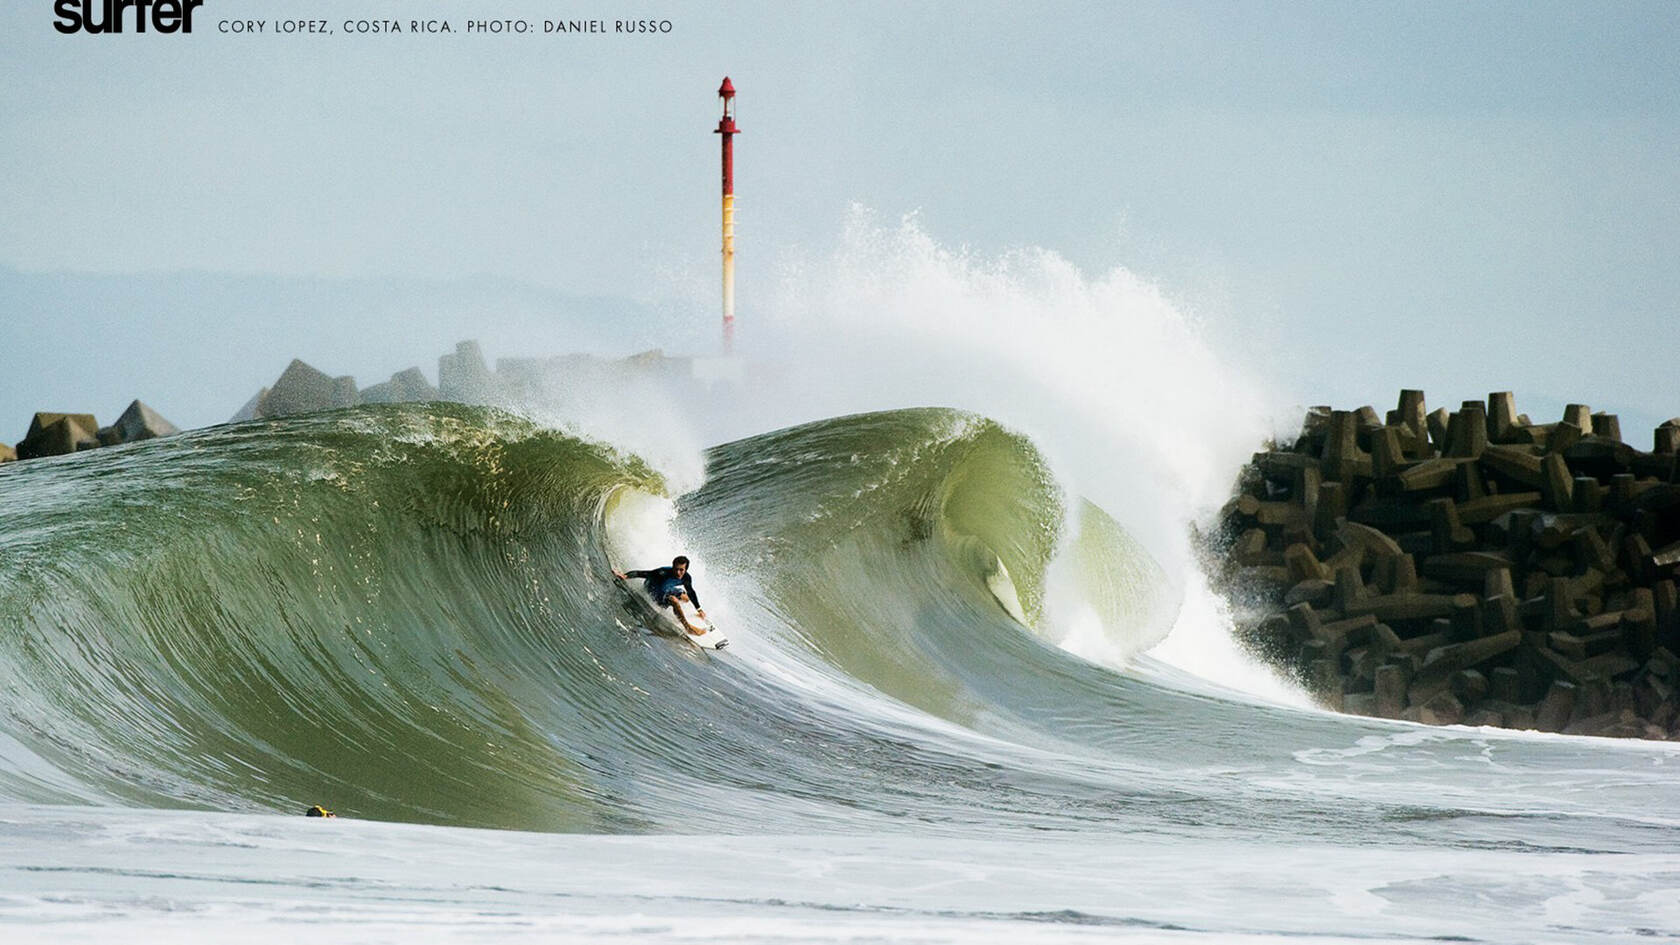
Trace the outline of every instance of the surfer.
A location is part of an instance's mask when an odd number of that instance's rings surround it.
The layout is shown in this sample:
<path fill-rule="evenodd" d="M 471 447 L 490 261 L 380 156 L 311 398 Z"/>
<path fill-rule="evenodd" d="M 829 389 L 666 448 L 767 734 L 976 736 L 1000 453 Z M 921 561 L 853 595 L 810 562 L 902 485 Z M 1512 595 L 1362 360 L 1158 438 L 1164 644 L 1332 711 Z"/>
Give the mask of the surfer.
<path fill-rule="evenodd" d="M 671 609 L 679 621 L 691 635 L 702 635 L 705 630 L 690 623 L 683 609 L 683 605 L 691 603 L 698 618 L 706 617 L 693 586 L 692 575 L 688 572 L 689 558 L 680 555 L 674 558 L 670 566 L 645 571 L 613 572 L 616 577 L 622 580 L 641 578 L 649 594 L 658 606 Z"/>

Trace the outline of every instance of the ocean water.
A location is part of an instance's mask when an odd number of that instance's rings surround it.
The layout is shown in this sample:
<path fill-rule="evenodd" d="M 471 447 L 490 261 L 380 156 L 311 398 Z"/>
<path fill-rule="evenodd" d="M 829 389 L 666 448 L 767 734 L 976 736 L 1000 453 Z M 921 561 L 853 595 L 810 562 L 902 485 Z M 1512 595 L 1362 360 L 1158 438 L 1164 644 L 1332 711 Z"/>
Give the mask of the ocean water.
<path fill-rule="evenodd" d="M 1398 723 L 1326 714 L 1239 652 L 1182 536 L 1266 427 L 1270 405 L 1199 343 L 1194 324 L 1128 273 L 1089 280 L 1042 253 L 982 262 L 938 248 L 912 227 L 864 228 L 833 258 L 793 274 L 767 331 L 798 363 L 822 349 L 824 370 L 768 380 L 751 406 L 718 412 L 680 438 L 602 427 L 605 413 L 564 405 L 389 405 L 235 425 L 0 469 L 0 928 L 4 941 L 649 941 L 666 942 L 1415 941 L 1680 941 L 1680 751 L 1673 745 Z M 701 597 L 732 645 L 713 654 L 638 626 L 609 569 L 659 565 L 676 547 L 692 557 Z M 839 311 L 858 313 L 845 342 L 799 328 Z M 332 820 L 301 816 L 314 803 L 339 812 Z"/>

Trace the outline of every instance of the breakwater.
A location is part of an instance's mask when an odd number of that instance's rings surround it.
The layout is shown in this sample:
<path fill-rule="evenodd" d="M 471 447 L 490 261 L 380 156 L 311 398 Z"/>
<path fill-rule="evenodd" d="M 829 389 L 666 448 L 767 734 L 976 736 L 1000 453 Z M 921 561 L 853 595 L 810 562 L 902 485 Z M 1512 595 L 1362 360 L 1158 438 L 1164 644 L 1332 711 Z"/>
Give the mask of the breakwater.
<path fill-rule="evenodd" d="M 333 376 L 294 358 L 270 386 L 261 387 L 228 422 L 281 418 L 361 405 L 444 401 L 484 405 L 555 404 L 575 400 L 577 390 L 608 391 L 619 397 L 638 385 L 656 393 L 682 391 L 685 397 L 739 377 L 740 365 L 724 358 L 670 357 L 658 348 L 616 360 L 581 354 L 547 358 L 500 358 L 491 370 L 477 341 L 466 340 L 438 358 L 438 383 L 434 386 L 418 367 L 407 368 L 376 384 L 360 388 L 352 375 Z M 25 438 L 14 447 L 0 442 L 0 464 L 61 455 L 173 435 L 182 431 L 151 407 L 136 399 L 110 426 L 101 426 L 93 414 L 56 411 L 34 413 Z"/>
<path fill-rule="evenodd" d="M 1253 651 L 1291 670 L 1325 706 L 1350 713 L 1438 724 L 1464 724 L 1655 739 L 1680 737 L 1676 690 L 1680 683 L 1680 622 L 1680 417 L 1657 426 L 1648 452 L 1623 441 L 1617 416 L 1572 403 L 1556 423 L 1535 423 L 1517 412 L 1510 391 L 1429 412 L 1422 391 L 1405 390 L 1394 410 L 1309 408 L 1298 437 L 1253 454 L 1207 541 L 1213 571 L 1234 603 L 1239 635 Z"/>

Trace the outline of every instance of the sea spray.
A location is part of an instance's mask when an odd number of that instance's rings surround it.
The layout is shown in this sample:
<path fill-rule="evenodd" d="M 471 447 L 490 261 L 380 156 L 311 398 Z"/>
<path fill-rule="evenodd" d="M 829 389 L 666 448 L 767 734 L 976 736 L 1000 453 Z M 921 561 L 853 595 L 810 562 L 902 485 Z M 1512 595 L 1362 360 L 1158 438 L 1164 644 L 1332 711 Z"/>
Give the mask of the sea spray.
<path fill-rule="evenodd" d="M 866 209 L 854 207 L 833 253 L 786 259 L 774 298 L 760 313 L 761 324 L 745 330 L 753 355 L 780 365 L 733 424 L 748 428 L 842 413 L 927 403 L 959 407 L 997 420 L 1032 437 L 1069 496 L 1082 496 L 1117 517 L 1164 566 L 1159 593 L 1172 600 L 1191 593 L 1208 597 L 1183 608 L 1184 618 L 1215 623 L 1186 631 L 1197 638 L 1228 636 L 1229 627 L 1197 572 L 1186 526 L 1224 500 L 1231 473 L 1282 411 L 1236 367 L 1217 358 L 1205 340 L 1203 328 L 1153 284 L 1123 267 L 1092 277 L 1051 251 L 1029 247 L 990 257 L 942 246 L 912 217 L 887 225 Z M 1131 614 L 1136 619 L 1099 621 L 1106 643 L 1080 647 L 1083 654 L 1117 666 L 1164 638 L 1174 622 L 1157 614 Z M 1085 579 L 1057 582 L 1064 599 L 1039 629 L 1053 638 L 1090 640 L 1092 616 L 1117 612 L 1091 603 L 1108 592 Z M 1263 669 L 1230 671 L 1250 662 L 1226 639 L 1219 677 L 1227 684 L 1256 691 L 1276 691 L 1276 684 Z M 1078 545 L 1087 517 L 1074 515 L 1064 535 L 1064 558 Z M 1203 646 L 1168 650 L 1190 670 L 1209 651 Z"/>
<path fill-rule="evenodd" d="M 743 382 L 732 390 L 693 380 L 675 385 L 627 370 L 619 377 L 557 371 L 548 389 L 517 404 L 528 416 L 646 457 L 667 479 L 672 497 L 690 492 L 704 480 L 700 445 L 846 414 L 927 404 L 960 407 L 1024 432 L 1044 454 L 1063 493 L 1119 520 L 1140 545 L 1126 560 L 1154 557 L 1162 565 L 1146 577 L 1115 561 L 1107 579 L 1091 564 L 1082 533 L 1097 520 L 1064 508 L 1057 537 L 1062 549 L 1048 573 L 1067 573 L 1027 625 L 1046 639 L 1064 641 L 1088 658 L 1119 667 L 1167 636 L 1177 616 L 1215 624 L 1185 631 L 1198 639 L 1230 636 L 1216 600 L 1186 601 L 1185 594 L 1207 594 L 1186 537 L 1189 524 L 1225 499 L 1229 475 L 1281 413 L 1241 371 L 1213 354 L 1201 325 L 1153 284 L 1123 267 L 1092 277 L 1049 250 L 1025 248 L 990 257 L 942 246 L 912 218 L 886 225 L 869 211 L 854 207 L 832 252 L 784 256 L 776 285 L 742 322 Z M 681 524 L 679 516 L 649 531 L 647 555 L 667 561 Z M 1218 678 L 1244 689 L 1243 674 L 1228 671 L 1246 660 L 1227 639 Z M 1131 600 L 1158 599 L 1159 606 L 1116 610 L 1112 588 L 1123 583 Z M 1181 646 L 1166 650 L 1193 670 L 1208 646 Z M 1268 673 L 1255 667 L 1250 690 L 1276 688 Z"/>

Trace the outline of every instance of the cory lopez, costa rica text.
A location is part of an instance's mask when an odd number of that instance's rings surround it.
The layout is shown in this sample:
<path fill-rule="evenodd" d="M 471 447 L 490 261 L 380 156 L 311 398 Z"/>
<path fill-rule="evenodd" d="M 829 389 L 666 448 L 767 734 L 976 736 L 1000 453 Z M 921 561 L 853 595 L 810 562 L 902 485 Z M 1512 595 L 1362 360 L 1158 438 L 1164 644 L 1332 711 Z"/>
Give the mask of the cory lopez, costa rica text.
<path fill-rule="evenodd" d="M 58 18 L 54 28 L 65 35 L 83 32 L 91 34 L 124 33 L 124 13 L 133 9 L 133 32 L 147 33 L 149 20 L 152 31 L 163 33 L 192 33 L 192 13 L 203 4 L 204 0 L 56 0 L 54 10 Z"/>

